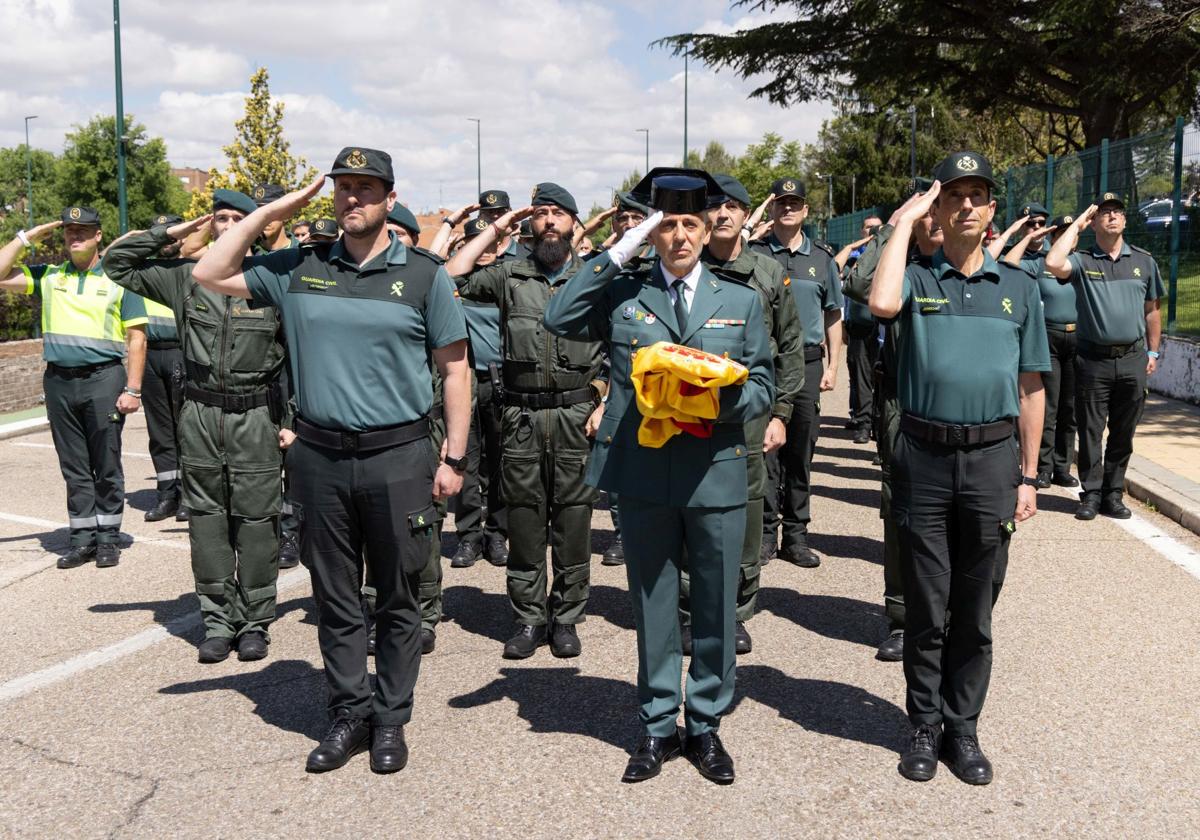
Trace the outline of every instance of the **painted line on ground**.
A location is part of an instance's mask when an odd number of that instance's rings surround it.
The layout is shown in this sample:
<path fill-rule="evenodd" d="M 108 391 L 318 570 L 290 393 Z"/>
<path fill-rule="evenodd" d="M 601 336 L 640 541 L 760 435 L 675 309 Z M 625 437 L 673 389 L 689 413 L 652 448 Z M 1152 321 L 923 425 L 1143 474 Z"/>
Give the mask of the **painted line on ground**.
<path fill-rule="evenodd" d="M 110 645 L 82 654 L 41 670 L 12 679 L 0 685 L 0 702 L 9 701 L 138 652 L 172 636 L 189 632 L 201 625 L 201 617 L 195 613 L 170 620 L 163 625 L 153 627 Z M 309 580 L 308 572 L 302 568 L 279 576 L 277 591 L 283 593 Z"/>
<path fill-rule="evenodd" d="M 14 446 L 27 448 L 50 449 L 55 449 L 53 444 L 22 442 L 17 442 L 12 444 Z M 127 452 L 123 452 L 121 457 L 130 457 L 146 459 L 151 459 L 151 455 L 145 453 Z"/>

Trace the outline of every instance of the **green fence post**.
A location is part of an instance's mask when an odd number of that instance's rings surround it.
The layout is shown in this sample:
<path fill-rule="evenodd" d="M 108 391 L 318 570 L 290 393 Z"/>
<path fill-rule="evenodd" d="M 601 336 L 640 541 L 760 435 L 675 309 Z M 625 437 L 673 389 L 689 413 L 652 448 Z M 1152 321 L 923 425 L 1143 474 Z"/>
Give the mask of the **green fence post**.
<path fill-rule="evenodd" d="M 1046 174 L 1045 199 L 1045 206 L 1050 218 L 1054 217 L 1053 203 L 1055 171 L 1055 158 L 1053 154 L 1049 154 L 1045 160 Z"/>
<path fill-rule="evenodd" d="M 1177 117 L 1174 136 L 1174 178 L 1173 183 L 1170 240 L 1170 261 L 1168 290 L 1167 333 L 1173 335 L 1176 319 L 1177 291 L 1179 266 L 1180 230 L 1180 215 L 1182 206 L 1183 150 L 1184 117 Z"/>
<path fill-rule="evenodd" d="M 1100 152 L 1100 161 L 1099 184 L 1098 194 L 1102 194 L 1108 191 L 1108 183 L 1109 143 L 1108 138 L 1104 138 L 1101 143 Z"/>

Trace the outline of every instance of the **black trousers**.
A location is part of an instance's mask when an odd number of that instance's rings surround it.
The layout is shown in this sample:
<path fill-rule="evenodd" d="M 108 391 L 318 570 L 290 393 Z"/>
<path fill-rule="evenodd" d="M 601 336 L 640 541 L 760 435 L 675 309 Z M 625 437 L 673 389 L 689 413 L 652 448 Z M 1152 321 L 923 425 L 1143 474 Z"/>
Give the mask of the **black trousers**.
<path fill-rule="evenodd" d="M 78 378 L 63 376 L 50 366 L 45 372 L 43 382 L 48 418 L 61 472 L 66 484 L 71 546 L 80 546 L 118 542 L 124 503 L 124 481 L 121 460 L 121 437 L 125 417 L 116 410 L 116 402 L 126 382 L 126 371 L 119 363 Z"/>
<path fill-rule="evenodd" d="M 1038 474 L 1067 475 L 1074 460 L 1076 425 L 1075 402 L 1076 381 L 1075 366 L 1077 332 L 1047 327 L 1047 333 L 1052 369 L 1042 374 L 1045 397 L 1045 417 L 1038 462 Z"/>
<path fill-rule="evenodd" d="M 460 543 L 472 543 L 479 546 L 496 535 L 507 539 L 507 513 L 504 500 L 501 494 L 499 477 L 501 448 L 500 412 L 493 406 L 493 391 L 490 378 L 477 373 L 475 410 L 470 427 L 467 454 L 467 466 L 462 490 L 455 500 L 455 527 Z"/>
<path fill-rule="evenodd" d="M 782 547 L 805 544 L 810 516 L 811 467 L 820 428 L 820 383 L 824 370 L 823 359 L 818 357 L 805 363 L 805 383 L 793 406 L 793 412 L 786 429 L 787 439 L 783 447 L 765 456 L 767 480 L 764 502 L 764 544 L 774 545 L 777 523 L 782 518 Z"/>
<path fill-rule="evenodd" d="M 870 428 L 873 408 L 873 376 L 874 366 L 879 356 L 878 328 L 874 325 L 852 325 L 847 324 L 847 364 L 850 388 L 849 402 L 851 422 L 857 427 Z"/>
<path fill-rule="evenodd" d="M 901 432 L 897 440 L 891 471 L 893 486 L 892 512 L 898 527 L 903 573 L 905 612 L 904 670 L 907 687 L 907 711 L 913 725 L 943 724 L 948 735 L 974 735 L 990 681 L 992 661 L 991 614 L 1004 579 L 1020 474 L 1019 446 L 1015 437 L 989 444 L 957 448 L 921 441 Z"/>
<path fill-rule="evenodd" d="M 420 660 L 420 616 L 417 598 L 419 575 L 429 556 L 438 516 L 431 496 L 436 457 L 428 437 L 404 445 L 367 453 L 350 454 L 321 448 L 299 440 L 288 450 L 287 463 L 293 504 L 301 523 L 301 553 L 310 572 L 319 615 L 318 637 L 330 692 L 329 709 L 331 717 L 369 718 L 375 724 L 402 725 L 410 720 Z M 367 669 L 367 630 L 360 601 L 365 556 L 376 591 L 376 685 L 373 697 Z"/>
<path fill-rule="evenodd" d="M 1123 493 L 1125 473 L 1133 450 L 1133 438 L 1144 407 L 1146 388 L 1146 353 L 1144 347 L 1136 346 L 1117 359 L 1093 359 L 1080 350 L 1075 359 L 1076 389 L 1076 416 L 1079 426 L 1079 476 L 1084 493 L 1105 495 Z M 1106 423 L 1108 431 L 1107 444 L 1102 443 Z"/>
<path fill-rule="evenodd" d="M 156 476 L 156 486 L 160 495 L 178 495 L 180 491 L 177 426 L 183 399 L 183 352 L 178 348 L 160 349 L 148 347 L 142 387 L 142 405 L 145 409 L 150 453 Z"/>

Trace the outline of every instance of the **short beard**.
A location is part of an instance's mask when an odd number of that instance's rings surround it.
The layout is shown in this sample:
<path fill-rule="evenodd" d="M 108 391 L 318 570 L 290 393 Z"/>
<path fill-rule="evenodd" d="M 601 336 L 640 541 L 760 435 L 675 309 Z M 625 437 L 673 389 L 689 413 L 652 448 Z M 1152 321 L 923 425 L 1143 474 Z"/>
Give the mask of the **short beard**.
<path fill-rule="evenodd" d="M 536 261 L 545 266 L 553 268 L 557 268 L 567 261 L 571 253 L 571 245 L 564 237 L 548 238 L 540 237 L 535 240 L 533 255 Z"/>
<path fill-rule="evenodd" d="M 343 222 L 342 229 L 344 235 L 351 238 L 370 240 L 376 238 L 379 234 L 380 230 L 384 227 L 386 220 L 382 219 L 378 223 L 373 225 L 368 222 L 364 224 L 363 229 L 356 231 L 352 231 Z"/>

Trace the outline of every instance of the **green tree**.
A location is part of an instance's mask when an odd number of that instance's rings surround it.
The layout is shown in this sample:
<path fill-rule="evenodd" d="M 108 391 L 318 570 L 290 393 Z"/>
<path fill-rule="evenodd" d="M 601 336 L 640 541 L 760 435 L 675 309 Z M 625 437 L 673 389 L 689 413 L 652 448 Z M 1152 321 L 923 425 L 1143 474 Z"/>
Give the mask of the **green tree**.
<path fill-rule="evenodd" d="M 66 135 L 63 153 L 57 165 L 57 189 L 62 203 L 92 206 L 99 212 L 104 232 L 109 241 L 119 233 L 115 116 L 97 116 Z M 129 224 L 134 229 L 148 227 L 153 217 L 164 212 L 180 213 L 187 205 L 187 195 L 178 179 L 171 175 L 164 141 L 157 137 L 148 137 L 145 126 L 138 124 L 132 115 L 126 115 L 126 190 Z"/>
<path fill-rule="evenodd" d="M 25 145 L 0 150 L 0 229 L 0 241 L 9 241 L 17 230 L 28 227 L 27 203 L 27 170 Z M 57 217 L 63 208 L 64 203 L 58 191 L 57 172 L 57 158 L 53 153 L 35 148 L 31 153 L 32 161 L 34 223 L 39 224 Z"/>

